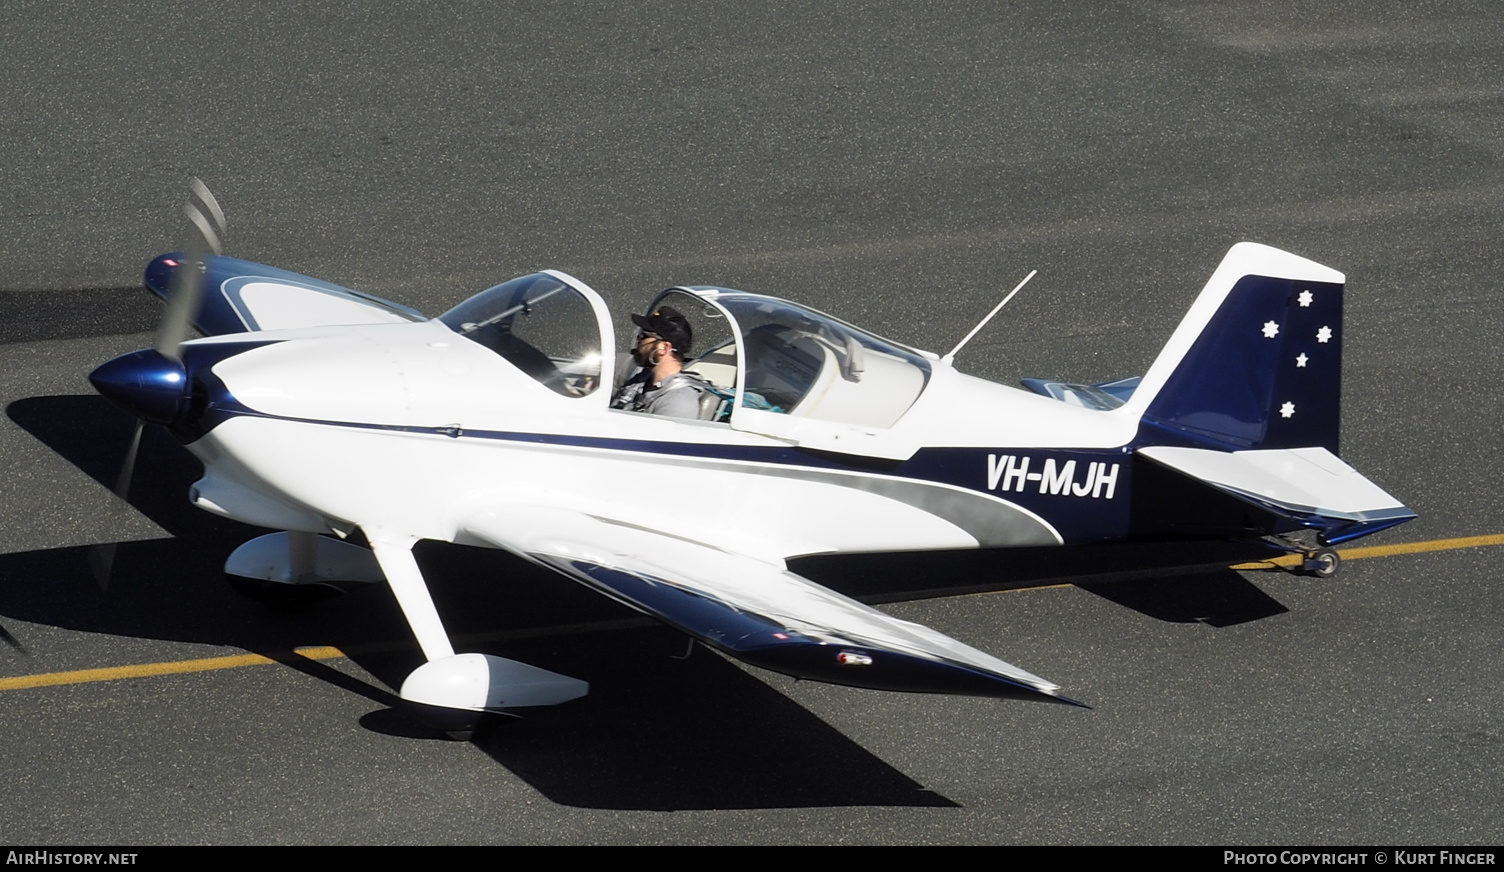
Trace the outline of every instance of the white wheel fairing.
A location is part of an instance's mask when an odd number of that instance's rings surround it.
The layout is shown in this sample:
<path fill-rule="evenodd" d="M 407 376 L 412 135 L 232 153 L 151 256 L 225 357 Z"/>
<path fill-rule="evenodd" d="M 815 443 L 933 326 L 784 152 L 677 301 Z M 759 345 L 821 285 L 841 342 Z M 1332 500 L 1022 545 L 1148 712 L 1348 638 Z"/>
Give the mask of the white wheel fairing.
<path fill-rule="evenodd" d="M 338 540 L 316 535 L 312 552 L 306 559 L 309 565 L 298 567 L 290 532 L 279 532 L 258 537 L 243 544 L 232 553 L 225 565 L 225 573 L 235 576 L 294 585 L 333 582 L 377 583 L 385 580 L 380 568 L 370 550 Z"/>
<path fill-rule="evenodd" d="M 433 660 L 417 668 L 405 680 L 400 691 L 402 699 L 422 705 L 470 711 L 504 712 L 516 709 L 555 705 L 585 696 L 590 688 L 587 682 L 498 656 L 470 653 Z"/>

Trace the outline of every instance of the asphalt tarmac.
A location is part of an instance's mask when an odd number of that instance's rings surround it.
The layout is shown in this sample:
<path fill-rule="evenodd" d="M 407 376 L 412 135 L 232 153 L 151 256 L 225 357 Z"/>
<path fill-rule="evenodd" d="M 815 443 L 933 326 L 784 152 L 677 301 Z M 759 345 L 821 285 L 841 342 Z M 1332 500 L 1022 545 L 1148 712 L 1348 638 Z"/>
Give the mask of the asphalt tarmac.
<path fill-rule="evenodd" d="M 1504 835 L 1504 609 L 1494 544 L 1435 542 L 1504 533 L 1496 377 L 1504 214 L 1504 10 L 1492 4 L 1244 2 L 796 4 L 426 4 L 8 3 L 0 13 L 0 224 L 0 461 L 0 844 L 905 843 L 1498 845 Z M 1041 274 L 958 358 L 962 370 L 1008 383 L 1032 375 L 1099 381 L 1143 372 L 1228 246 L 1246 238 L 1290 249 L 1348 274 L 1342 456 L 1422 516 L 1361 545 L 1419 543 L 1414 553 L 1349 559 L 1333 581 L 1224 568 L 1244 557 L 1230 549 L 1127 548 L 805 559 L 796 569 L 1054 680 L 1093 709 L 862 691 L 794 681 L 684 649 L 684 639 L 566 582 L 490 552 L 435 545 L 419 553 L 441 609 L 467 644 L 590 680 L 592 695 L 462 744 L 435 735 L 394 708 L 394 689 L 420 657 L 387 591 L 368 588 L 294 614 L 274 614 L 231 593 L 218 571 L 228 552 L 256 532 L 187 507 L 196 463 L 162 433 L 148 432 L 128 506 L 109 496 L 132 425 L 89 390 L 84 376 L 109 356 L 148 345 L 161 307 L 138 286 L 146 260 L 183 243 L 186 177 L 205 178 L 229 213 L 229 253 L 332 280 L 435 313 L 504 278 L 551 266 L 589 281 L 623 318 L 667 285 L 704 282 L 787 296 L 918 347 L 946 351 L 1031 268 Z M 107 590 L 88 571 L 90 545 L 120 543 Z"/>

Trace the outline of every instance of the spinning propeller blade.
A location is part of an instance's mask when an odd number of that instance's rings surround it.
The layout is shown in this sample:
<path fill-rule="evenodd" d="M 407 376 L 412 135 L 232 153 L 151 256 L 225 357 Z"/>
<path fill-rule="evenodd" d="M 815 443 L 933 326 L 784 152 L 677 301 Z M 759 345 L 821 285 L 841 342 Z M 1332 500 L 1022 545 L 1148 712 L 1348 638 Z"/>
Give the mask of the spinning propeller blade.
<path fill-rule="evenodd" d="M 226 226 L 224 214 L 216 199 L 202 181 L 195 177 L 190 179 L 190 190 L 198 202 L 191 200 L 184 205 L 184 212 L 199 232 L 199 238 L 188 249 L 185 260 L 175 272 L 173 293 L 157 333 L 154 348 L 168 358 L 178 360 L 180 346 L 190 331 L 192 319 L 198 314 L 203 295 L 202 260 L 206 253 L 222 254 Z"/>
<path fill-rule="evenodd" d="M 116 507 L 117 511 L 128 503 L 128 495 L 141 439 L 145 424 L 144 420 L 138 419 L 135 424 L 129 447 L 113 492 L 118 501 Z M 91 569 L 102 590 L 106 589 L 111 575 L 115 553 L 119 543 L 110 542 L 98 545 L 91 549 L 89 556 Z"/>
<path fill-rule="evenodd" d="M 173 360 L 181 360 L 180 347 L 190 332 L 193 319 L 198 313 L 203 296 L 203 257 L 207 254 L 222 254 L 226 225 L 224 213 L 213 194 L 199 178 L 191 177 L 189 183 L 192 198 L 184 206 L 184 212 L 198 231 L 199 238 L 189 246 L 184 261 L 175 273 L 173 292 L 152 346 L 158 353 Z M 123 465 L 113 491 L 118 509 L 126 505 L 145 421 L 138 417 Z M 118 543 L 106 543 L 94 547 L 88 555 L 92 571 L 102 590 L 107 588 Z"/>
<path fill-rule="evenodd" d="M 212 228 L 201 211 L 191 203 L 185 205 L 185 210 L 189 216 L 200 229 L 209 247 L 217 254 L 223 254 L 222 238 L 226 235 L 226 221 L 224 213 L 213 194 L 201 180 L 196 177 L 190 177 L 190 189 L 209 212 L 208 219 L 212 219 Z"/>

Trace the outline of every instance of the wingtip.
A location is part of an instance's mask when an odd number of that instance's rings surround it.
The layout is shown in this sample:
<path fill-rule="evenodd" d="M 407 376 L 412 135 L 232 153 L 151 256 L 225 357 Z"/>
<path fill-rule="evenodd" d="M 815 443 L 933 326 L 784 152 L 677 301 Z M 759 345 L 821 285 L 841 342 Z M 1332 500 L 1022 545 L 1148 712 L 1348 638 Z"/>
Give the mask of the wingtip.
<path fill-rule="evenodd" d="M 1078 707 L 1088 710 L 1094 710 L 1092 706 L 1062 695 L 1056 694 L 1049 695 L 1051 701 L 1071 706 Z"/>
<path fill-rule="evenodd" d="M 1051 683 L 1045 684 L 1021 683 L 1015 680 L 1008 682 L 1025 693 L 1015 693 L 1004 695 L 998 697 L 1061 704 L 1092 710 L 1091 706 L 1068 697 L 1060 693 L 1061 688 Z"/>

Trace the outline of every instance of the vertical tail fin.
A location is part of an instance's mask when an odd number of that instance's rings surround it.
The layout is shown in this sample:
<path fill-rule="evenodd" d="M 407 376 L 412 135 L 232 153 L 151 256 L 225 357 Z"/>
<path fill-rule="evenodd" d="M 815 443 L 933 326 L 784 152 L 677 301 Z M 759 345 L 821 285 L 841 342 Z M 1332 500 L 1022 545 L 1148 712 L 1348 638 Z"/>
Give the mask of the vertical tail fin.
<path fill-rule="evenodd" d="M 1339 436 L 1343 274 L 1311 261 L 1267 246 L 1244 242 L 1230 250 L 1127 404 L 1142 415 L 1143 424 L 1179 441 L 1227 450 L 1322 447 L 1336 454 Z"/>

